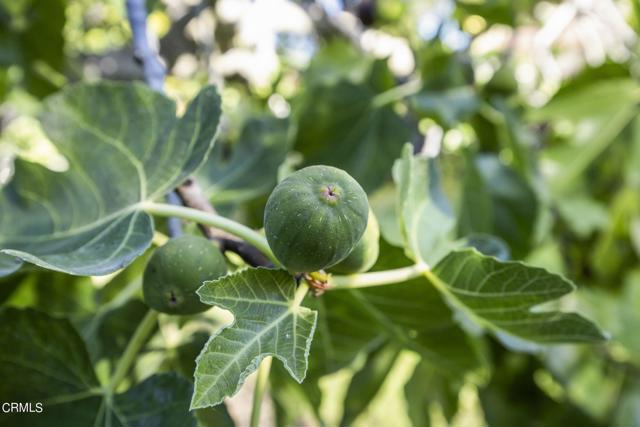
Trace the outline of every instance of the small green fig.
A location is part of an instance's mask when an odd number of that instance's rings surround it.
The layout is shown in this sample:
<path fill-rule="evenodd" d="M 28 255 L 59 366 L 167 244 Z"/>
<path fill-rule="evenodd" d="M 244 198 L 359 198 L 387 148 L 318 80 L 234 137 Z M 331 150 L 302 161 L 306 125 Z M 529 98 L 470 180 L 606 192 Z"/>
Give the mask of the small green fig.
<path fill-rule="evenodd" d="M 350 252 L 348 256 L 337 264 L 329 268 L 329 272 L 341 274 L 352 274 L 366 272 L 374 265 L 378 258 L 379 252 L 379 238 L 380 234 L 378 221 L 370 209 L 367 226 L 363 235 L 354 249 Z"/>
<path fill-rule="evenodd" d="M 226 274 L 227 270 L 225 256 L 206 238 L 190 235 L 184 235 L 170 240 L 163 246 L 155 250 L 145 269 L 143 277 L 143 294 L 145 303 L 155 310 L 163 313 L 184 315 L 202 312 L 212 307 L 201 302 L 196 292 L 204 281 L 216 279 Z"/>
<path fill-rule="evenodd" d="M 332 266 L 344 259 L 354 248 L 364 233 L 367 223 L 369 208 L 366 194 L 357 181 L 344 171 L 330 166 L 311 166 L 293 173 L 277 185 L 267 201 L 264 218 L 265 233 L 270 247 L 276 257 L 284 267 L 293 272 L 312 272 Z"/>

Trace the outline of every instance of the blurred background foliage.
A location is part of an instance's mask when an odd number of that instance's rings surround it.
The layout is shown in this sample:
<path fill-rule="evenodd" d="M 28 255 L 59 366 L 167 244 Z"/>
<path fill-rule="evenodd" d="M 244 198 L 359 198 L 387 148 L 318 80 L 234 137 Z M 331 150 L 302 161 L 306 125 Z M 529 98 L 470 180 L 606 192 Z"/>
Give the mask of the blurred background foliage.
<path fill-rule="evenodd" d="M 215 153 L 198 177 L 218 210 L 259 228 L 266 196 L 279 178 L 303 164 L 324 163 L 344 168 L 362 183 L 380 220 L 388 254 L 398 235 L 387 215 L 392 204 L 391 167 L 405 141 L 431 158 L 438 177 L 433 197 L 458 218 L 457 235 L 491 235 L 496 255 L 518 259 L 564 274 L 578 284 L 580 290 L 560 303 L 588 315 L 611 334 L 611 341 L 599 347 L 557 346 L 535 355 L 514 353 L 487 339 L 484 350 L 492 368 L 483 379 L 450 380 L 415 355 L 380 339 L 370 340 L 354 359 L 317 369 L 301 387 L 276 370 L 272 383 L 272 410 L 280 425 L 431 426 L 595 425 L 640 426 L 640 120 L 637 116 L 640 94 L 637 34 L 640 24 L 640 4 L 633 0 L 570 0 L 566 1 L 450 0 L 148 0 L 150 33 L 168 70 L 166 90 L 181 106 L 207 81 L 220 85 L 225 113 Z M 15 155 L 62 172 L 67 164 L 43 134 L 36 119 L 42 98 L 76 81 L 141 79 L 142 71 L 130 47 L 130 34 L 123 0 L 0 0 L 0 184 L 8 180 Z M 74 278 L 51 272 L 34 272 L 3 280 L 0 299 L 5 305 L 36 307 L 52 314 L 70 316 L 89 344 L 92 359 L 106 364 L 120 352 L 145 310 L 134 301 L 117 306 L 113 292 L 128 287 L 142 265 L 140 260 L 126 274 L 100 278 Z M 165 324 L 162 333 L 172 352 L 149 352 L 139 367 L 176 366 L 190 376 L 193 358 L 214 324 Z M 230 422 L 212 411 L 201 415 L 212 423 Z M 233 417 L 243 417 L 237 406 L 241 395 L 227 404 Z"/>

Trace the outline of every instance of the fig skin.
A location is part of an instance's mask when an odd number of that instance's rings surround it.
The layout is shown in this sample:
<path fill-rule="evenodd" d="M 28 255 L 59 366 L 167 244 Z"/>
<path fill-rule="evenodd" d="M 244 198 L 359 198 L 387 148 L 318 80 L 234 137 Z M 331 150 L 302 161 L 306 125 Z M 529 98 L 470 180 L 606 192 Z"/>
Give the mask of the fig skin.
<path fill-rule="evenodd" d="M 212 307 L 201 302 L 196 292 L 204 281 L 213 280 L 225 275 L 227 271 L 226 259 L 222 253 L 206 238 L 190 235 L 184 235 L 170 240 L 163 246 L 155 250 L 145 269 L 143 277 L 143 294 L 145 303 L 157 311 L 168 314 L 185 315 L 200 313 Z"/>
<path fill-rule="evenodd" d="M 380 234 L 378 221 L 370 209 L 368 220 L 367 227 L 362 237 L 356 246 L 346 258 L 335 265 L 329 268 L 329 272 L 340 274 L 349 274 L 362 273 L 371 269 L 377 260 L 379 255 L 379 240 Z"/>
<path fill-rule="evenodd" d="M 278 261 L 291 272 L 313 272 L 335 265 L 344 259 L 355 247 L 366 229 L 369 207 L 366 194 L 357 181 L 344 171 L 334 167 L 317 165 L 304 168 L 292 174 L 281 182 L 270 195 L 265 209 L 264 222 L 265 232 L 269 245 Z"/>

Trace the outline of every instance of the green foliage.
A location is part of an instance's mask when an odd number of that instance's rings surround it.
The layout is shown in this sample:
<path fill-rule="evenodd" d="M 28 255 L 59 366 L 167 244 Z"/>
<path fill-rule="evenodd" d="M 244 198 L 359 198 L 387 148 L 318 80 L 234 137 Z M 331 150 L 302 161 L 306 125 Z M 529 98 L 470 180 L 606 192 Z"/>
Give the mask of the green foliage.
<path fill-rule="evenodd" d="M 532 307 L 558 298 L 574 290 L 575 286 L 563 278 L 539 268 L 530 267 L 518 262 L 500 262 L 492 258 L 483 256 L 472 250 L 452 252 L 434 267 L 433 274 L 426 277 L 443 292 L 462 325 L 472 330 L 478 328 L 487 329 L 493 333 L 507 346 L 522 350 L 531 349 L 531 344 L 541 344 L 568 342 L 600 342 L 604 337 L 595 325 L 577 314 L 542 311 L 530 311 Z"/>
<path fill-rule="evenodd" d="M 288 127 L 286 121 L 272 119 L 265 117 L 249 120 L 244 126 L 238 140 L 235 144 L 225 144 L 220 141 L 216 144 L 208 160 L 199 171 L 197 176 L 206 196 L 215 205 L 235 203 L 240 203 L 270 192 L 276 184 L 278 166 L 283 163 L 288 149 L 286 132 Z"/>
<path fill-rule="evenodd" d="M 180 8 L 160 2 L 66 0 L 0 0 L 0 402 L 42 403 L 43 413 L 0 413 L 0 426 L 246 426 L 265 400 L 264 424 L 319 426 L 621 426 L 640 426 L 640 269 L 640 134 L 637 42 L 640 8 L 626 0 L 604 13 L 596 2 L 476 1 L 435 2 L 430 8 L 417 0 L 340 1 L 342 11 L 320 2 L 275 2 L 266 10 L 260 2 L 247 2 L 241 13 L 221 0 Z M 166 73 L 161 92 L 131 81 L 146 77 L 154 50 L 145 51 L 140 35 L 156 36 Z M 148 6 L 148 28 L 129 28 L 130 6 Z M 257 377 L 269 379 L 254 389 L 253 411 L 249 398 Z"/>
<path fill-rule="evenodd" d="M 43 413 L 34 412 L 28 415 L 17 413 L 3 414 L 0 420 L 7 425 L 26 422 L 34 426 L 67 426 L 88 425 L 102 426 L 121 425 L 154 425 L 166 427 L 179 426 L 195 426 L 195 419 L 188 409 L 188 394 L 191 387 L 188 382 L 171 374 L 154 376 L 123 393 L 112 395 L 101 388 L 83 341 L 67 320 L 56 319 L 29 309 L 23 310 L 4 308 L 0 313 L 0 345 L 12 350 L 0 356 L 1 366 L 0 371 L 5 379 L 0 388 L 0 398 L 5 402 L 18 401 L 43 403 Z"/>
<path fill-rule="evenodd" d="M 304 155 L 307 164 L 328 164 L 345 170 L 350 174 L 369 192 L 380 186 L 389 174 L 390 167 L 400 151 L 402 145 L 410 136 L 402 120 L 389 105 L 376 104 L 375 97 L 376 93 L 369 87 L 345 81 L 340 81 L 331 85 L 325 85 L 309 88 L 298 108 L 298 124 L 294 147 Z"/>
<path fill-rule="evenodd" d="M 462 377 L 469 374 L 479 380 L 486 375 L 486 367 L 481 343 L 475 338 L 464 333 L 455 320 L 450 309 L 434 287 L 428 285 L 425 279 L 418 278 L 389 286 L 385 286 L 329 292 L 313 304 L 319 312 L 318 326 L 312 349 L 311 368 L 314 375 L 330 373 L 350 364 L 362 350 L 376 348 L 381 340 L 390 341 L 397 346 L 416 352 L 450 378 Z M 398 249 L 382 245 L 380 258 L 374 269 L 384 269 L 407 265 L 408 261 Z"/>
<path fill-rule="evenodd" d="M 353 377 L 350 383 L 345 400 L 345 410 L 340 425 L 351 425 L 360 413 L 365 409 L 381 387 L 389 372 L 398 358 L 400 351 L 395 345 L 382 345 L 381 347 L 373 351 L 369 354 L 364 368 L 357 372 Z"/>
<path fill-rule="evenodd" d="M 324 166 L 310 166 L 294 173 L 282 181 L 274 190 L 270 196 L 265 209 L 264 223 L 266 236 L 270 246 L 278 260 L 289 270 L 295 272 L 311 272 L 331 266 L 343 260 L 355 248 L 366 229 L 369 209 L 366 195 L 358 183 L 345 172 L 336 168 Z"/>
<path fill-rule="evenodd" d="M 195 390 L 191 404 L 192 409 L 216 405 L 226 397 L 236 393 L 249 375 L 256 369 L 264 357 L 273 356 L 281 360 L 287 370 L 298 382 L 302 382 L 306 374 L 310 347 L 316 326 L 317 312 L 300 305 L 298 298 L 294 299 L 296 293 L 295 280 L 285 271 L 259 268 L 247 270 L 205 283 L 198 292 L 203 302 L 229 310 L 234 314 L 235 322 L 211 337 L 198 357 L 195 375 Z"/>
<path fill-rule="evenodd" d="M 189 235 L 185 235 L 173 239 L 155 251 L 146 266 L 143 278 L 143 287 L 144 301 L 152 308 L 163 313 L 184 315 L 198 313 L 206 310 L 210 307 L 201 303 L 196 291 L 204 281 L 218 278 L 227 274 L 226 260 L 217 248 L 206 238 Z"/>
<path fill-rule="evenodd" d="M 65 25 L 65 8 L 67 4 L 67 0 L 55 0 L 43 2 L 36 0 L 17 1 L 3 0 L 0 4 L 0 46 L 3 52 L 0 56 L 0 72 L 18 63 L 23 72 L 21 80 L 13 82 L 8 78 L 6 83 L 13 83 L 23 87 L 30 93 L 38 97 L 42 97 L 51 93 L 58 89 L 65 80 L 63 73 L 65 65 L 63 29 Z M 3 97 L 3 92 L 9 92 L 0 90 L 0 101 Z"/>
<path fill-rule="evenodd" d="M 213 88 L 204 88 L 181 119 L 175 119 L 175 105 L 171 100 L 139 84 L 100 83 L 75 85 L 47 99 L 42 116 L 42 124 L 47 134 L 69 161 L 69 170 L 62 174 L 54 173 L 41 166 L 16 160 L 13 181 L 3 189 L 0 201 L 0 241 L 3 253 L 43 267 L 78 275 L 93 275 L 106 274 L 126 266 L 149 246 L 153 235 L 152 217 L 140 210 L 141 203 L 154 199 L 182 181 L 199 166 L 212 146 L 220 112 L 218 96 Z"/>
<path fill-rule="evenodd" d="M 458 225 L 459 231 L 462 236 L 477 233 L 485 233 L 499 237 L 507 243 L 514 257 L 520 258 L 529 252 L 533 244 L 536 222 L 538 216 L 539 202 L 535 193 L 525 179 L 515 171 L 501 163 L 496 157 L 486 155 L 473 157 L 468 155 L 467 173 L 465 177 L 462 203 Z"/>
<path fill-rule="evenodd" d="M 454 247 L 453 240 L 454 236 L 455 220 L 446 207 L 439 203 L 431 181 L 429 172 L 430 166 L 429 160 L 426 156 L 418 155 L 414 156 L 412 147 L 406 144 L 402 152 L 402 157 L 395 162 L 393 169 L 394 180 L 397 188 L 396 199 L 396 217 L 407 256 L 416 261 L 435 263 Z"/>

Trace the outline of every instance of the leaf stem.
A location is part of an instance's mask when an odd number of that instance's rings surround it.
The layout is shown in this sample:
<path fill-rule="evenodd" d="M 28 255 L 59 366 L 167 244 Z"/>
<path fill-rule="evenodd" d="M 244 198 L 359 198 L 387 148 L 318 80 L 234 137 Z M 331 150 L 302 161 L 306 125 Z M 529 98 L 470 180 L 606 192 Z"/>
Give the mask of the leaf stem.
<path fill-rule="evenodd" d="M 253 397 L 252 410 L 250 423 L 250 427 L 259 427 L 260 415 L 261 407 L 264 395 L 266 391 L 272 361 L 272 357 L 266 357 L 261 363 L 259 367 Z M 296 310 L 301 304 L 310 289 L 305 281 L 301 281 L 296 291 L 291 305 L 289 309 L 291 311 Z"/>
<path fill-rule="evenodd" d="M 395 269 L 366 273 L 341 276 L 331 276 L 329 283 L 329 290 L 344 289 L 348 289 L 386 285 L 396 283 L 398 283 L 418 277 L 428 271 L 430 267 L 424 263 L 418 263 L 411 266 Z"/>
<path fill-rule="evenodd" d="M 411 80 L 379 94 L 372 99 L 372 104 L 374 107 L 379 108 L 389 104 L 403 99 L 418 92 L 422 89 L 422 81 L 418 77 L 417 79 Z"/>
<path fill-rule="evenodd" d="M 203 224 L 212 226 L 225 231 L 239 237 L 255 247 L 270 259 L 276 266 L 280 265 L 270 248 L 265 237 L 254 230 L 246 226 L 217 214 L 206 212 L 191 208 L 182 206 L 178 206 L 162 203 L 146 202 L 142 204 L 142 209 L 151 214 L 159 216 L 168 217 L 173 216 Z"/>
<path fill-rule="evenodd" d="M 267 388 L 269 375 L 272 361 L 272 357 L 270 356 L 264 359 L 260 365 L 258 370 L 256 383 L 254 389 L 252 409 L 250 423 L 250 427 L 260 427 L 260 415 L 263 398 Z"/>
<path fill-rule="evenodd" d="M 424 277 L 446 298 L 449 304 L 467 315 L 473 322 L 482 327 L 489 330 L 493 330 L 495 329 L 493 325 L 477 315 L 474 311 L 470 309 L 455 296 L 449 289 L 446 283 L 441 280 L 438 276 L 431 271 L 429 270 L 423 272 Z"/>
<path fill-rule="evenodd" d="M 149 335 L 153 330 L 157 322 L 158 314 L 155 310 L 150 309 L 145 316 L 136 329 L 116 367 L 113 375 L 106 389 L 108 395 L 113 394 L 123 380 L 130 369 L 138 353 L 144 344 Z"/>
<path fill-rule="evenodd" d="M 309 290 L 309 286 L 308 285 L 305 281 L 301 281 L 301 282 L 297 289 L 295 293 L 293 302 L 292 307 L 296 308 L 300 306 L 303 300 L 307 294 Z"/>

